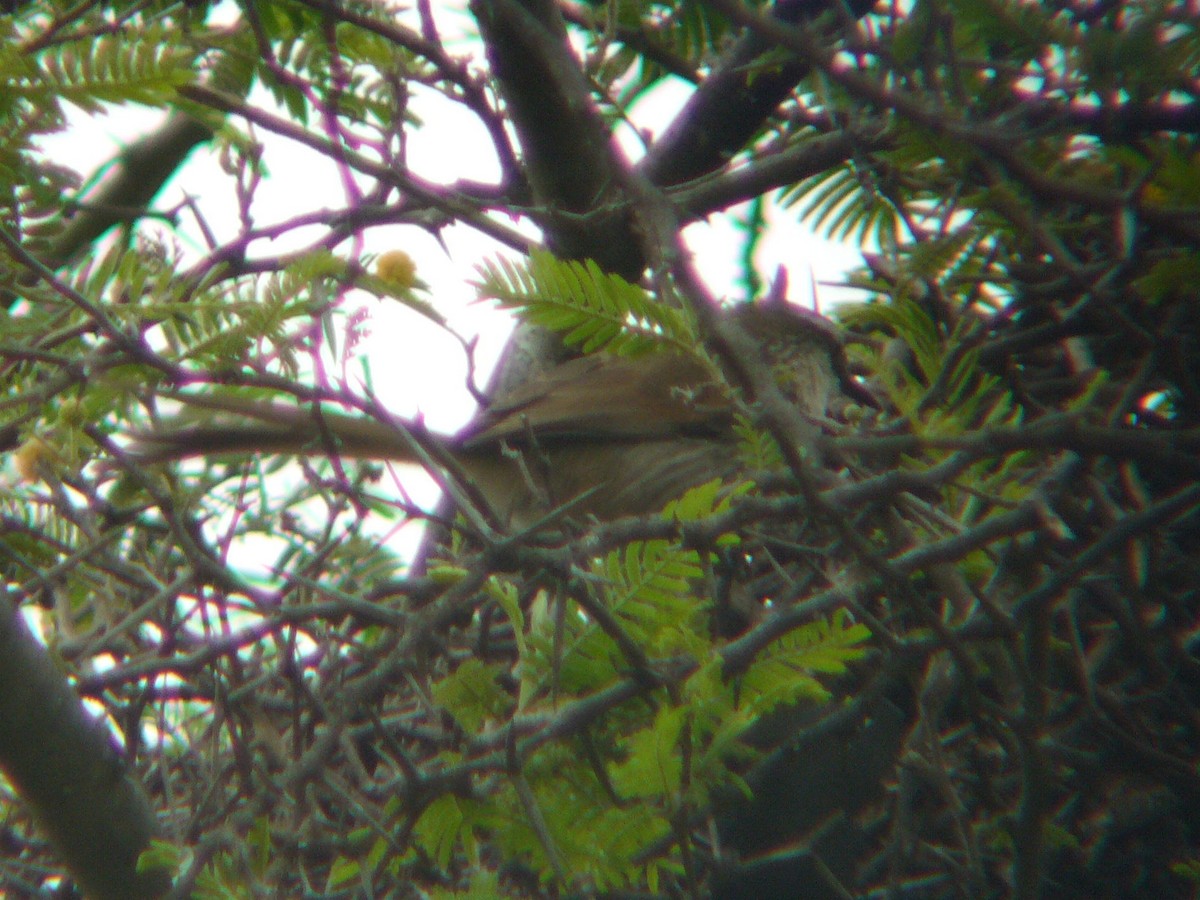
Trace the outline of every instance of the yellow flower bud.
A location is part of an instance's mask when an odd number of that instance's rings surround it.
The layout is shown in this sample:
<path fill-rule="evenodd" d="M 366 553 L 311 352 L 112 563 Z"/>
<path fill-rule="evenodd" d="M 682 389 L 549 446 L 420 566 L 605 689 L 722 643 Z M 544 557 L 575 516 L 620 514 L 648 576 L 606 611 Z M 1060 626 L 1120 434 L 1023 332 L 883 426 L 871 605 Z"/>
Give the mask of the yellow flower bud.
<path fill-rule="evenodd" d="M 402 250 L 392 250 L 379 255 L 375 265 L 376 275 L 381 279 L 402 290 L 410 289 L 416 285 L 416 263 L 408 253 Z"/>
<path fill-rule="evenodd" d="M 13 464 L 18 474 L 23 481 L 32 483 L 41 480 L 43 475 L 43 466 L 53 464 L 57 461 L 58 455 L 54 448 L 42 438 L 34 436 L 29 438 L 13 452 Z"/>

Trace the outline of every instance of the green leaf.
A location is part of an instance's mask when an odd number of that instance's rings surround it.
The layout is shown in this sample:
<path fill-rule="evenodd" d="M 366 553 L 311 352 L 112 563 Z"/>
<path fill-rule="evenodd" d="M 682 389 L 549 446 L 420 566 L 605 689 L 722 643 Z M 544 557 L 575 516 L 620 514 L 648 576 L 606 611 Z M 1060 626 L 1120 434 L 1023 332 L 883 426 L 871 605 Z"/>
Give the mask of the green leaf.
<path fill-rule="evenodd" d="M 614 786 L 621 796 L 643 798 L 671 797 L 679 791 L 682 771 L 682 750 L 680 746 L 680 736 L 688 714 L 687 708 L 664 706 L 659 709 L 651 726 L 636 733 L 625 743 L 626 761 L 613 767 L 611 775 Z"/>
<path fill-rule="evenodd" d="M 862 658 L 866 651 L 861 645 L 871 637 L 865 625 L 854 623 L 846 610 L 839 610 L 827 620 L 820 620 L 792 631 L 766 648 L 742 678 L 742 700 L 755 716 L 766 714 L 780 705 L 806 700 L 827 701 L 830 693 L 814 676 L 843 675 L 849 662 Z"/>
<path fill-rule="evenodd" d="M 149 846 L 139 854 L 136 866 L 136 871 L 141 874 L 160 869 L 174 872 L 179 870 L 187 861 L 191 854 L 191 850 L 160 839 L 152 839 Z"/>
<path fill-rule="evenodd" d="M 36 57 L 37 75 L 7 83 L 7 90 L 30 97 L 45 87 L 50 87 L 58 98 L 73 103 L 90 112 L 100 112 L 102 103 L 139 103 L 151 106 L 163 105 L 174 98 L 176 88 L 194 79 L 192 53 L 170 34 L 166 26 L 157 23 L 123 30 L 119 33 L 95 36 L 50 46 Z"/>
<path fill-rule="evenodd" d="M 419 846 L 443 869 L 447 868 L 456 849 L 461 841 L 471 853 L 474 843 L 472 830 L 477 819 L 478 807 L 469 800 L 446 794 L 439 797 L 426 808 L 414 827 L 414 835 Z"/>
<path fill-rule="evenodd" d="M 833 240 L 863 243 L 870 237 L 879 237 L 894 233 L 898 217 L 896 208 L 881 192 L 871 187 L 872 178 L 859 172 L 852 161 L 840 167 L 814 175 L 783 191 L 779 201 L 786 206 L 800 205 L 800 218 L 813 230 Z"/>
<path fill-rule="evenodd" d="M 334 861 L 330 868 L 327 880 L 327 889 L 331 890 L 343 886 L 352 881 L 358 879 L 362 870 L 358 861 L 340 855 Z"/>
<path fill-rule="evenodd" d="M 503 670 L 498 666 L 490 666 L 475 658 L 468 658 L 450 674 L 433 685 L 432 692 L 435 701 L 449 712 L 468 733 L 478 731 L 489 718 L 501 716 L 511 704 L 511 697 L 500 687 L 497 678 Z"/>
<path fill-rule="evenodd" d="M 655 299 L 650 293 L 616 275 L 602 271 L 594 261 L 563 261 L 544 251 L 535 251 L 521 264 L 502 257 L 478 266 L 479 279 L 475 283 L 481 297 L 496 299 L 506 307 L 517 309 L 533 323 L 560 333 L 567 344 L 579 347 L 585 354 L 602 350 L 621 355 L 635 355 L 660 347 L 674 347 L 692 353 L 699 339 L 695 323 L 686 312 Z"/>

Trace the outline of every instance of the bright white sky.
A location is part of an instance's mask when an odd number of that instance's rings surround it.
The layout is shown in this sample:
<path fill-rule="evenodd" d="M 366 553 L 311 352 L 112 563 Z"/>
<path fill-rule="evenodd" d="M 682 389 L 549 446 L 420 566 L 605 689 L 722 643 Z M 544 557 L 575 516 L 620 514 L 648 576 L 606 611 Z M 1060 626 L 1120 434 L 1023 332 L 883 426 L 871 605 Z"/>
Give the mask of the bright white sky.
<path fill-rule="evenodd" d="M 466 424 L 475 404 L 464 386 L 466 363 L 460 342 L 396 302 L 359 293 L 350 300 L 370 312 L 370 337 L 356 348 L 368 361 L 375 389 L 393 412 L 404 415 L 423 414 L 430 427 L 451 433 Z M 468 282 L 478 261 L 501 251 L 493 241 L 462 225 L 443 230 L 445 249 L 428 233 L 409 225 L 374 228 L 363 234 L 359 248 L 347 241 L 338 252 L 372 254 L 404 248 L 418 262 L 418 275 L 431 286 L 430 299 L 464 338 L 478 338 L 476 358 L 481 384 L 485 381 L 512 325 L 508 314 L 476 301 Z M 462 177 L 481 182 L 499 179 L 486 134 L 471 115 L 427 92 L 412 97 L 412 110 L 425 124 L 412 131 L 408 151 L 411 171 L 429 182 L 448 184 Z M 826 310 L 848 293 L 820 283 L 841 281 L 846 270 L 862 262 L 856 249 L 815 238 L 789 211 L 772 205 L 768 210 L 769 228 L 756 257 L 757 269 L 766 281 L 780 264 L 788 268 L 792 302 L 814 305 L 810 285 L 818 283 L 819 305 Z M 264 132 L 255 133 L 264 145 L 268 176 L 259 189 L 254 206 L 257 226 L 284 221 L 298 214 L 324 208 L 341 208 L 347 201 L 340 176 L 330 162 L 310 150 Z M 69 130 L 43 142 L 48 157 L 87 176 L 136 137 L 157 127 L 163 114 L 136 107 L 115 110 L 108 116 L 90 117 L 74 109 Z M 187 192 L 219 239 L 230 239 L 238 230 L 232 177 L 222 171 L 212 151 L 200 147 L 156 200 L 157 209 L 175 208 Z M 730 294 L 736 275 L 742 237 L 732 223 L 746 211 L 739 207 L 686 230 L 687 244 L 694 250 L 699 271 L 717 296 Z M 666 86 L 631 111 L 634 124 L 646 134 L 660 130 L 680 107 L 691 87 L 681 82 Z M 272 256 L 306 246 L 320 235 L 320 230 L 296 231 L 277 242 L 252 246 L 250 255 Z M 205 251 L 194 221 L 185 213 L 175 237 L 189 256 Z M 405 476 L 404 484 L 417 502 L 431 505 L 437 497 L 431 482 Z M 629 131 L 619 136 L 631 159 L 640 155 L 640 144 Z M 418 539 L 417 529 L 408 528 L 401 538 L 404 547 Z M 271 105 L 264 92 L 258 91 L 250 102 Z M 343 370 L 353 378 L 361 369 L 350 364 Z M 145 228 L 162 228 L 151 221 Z"/>

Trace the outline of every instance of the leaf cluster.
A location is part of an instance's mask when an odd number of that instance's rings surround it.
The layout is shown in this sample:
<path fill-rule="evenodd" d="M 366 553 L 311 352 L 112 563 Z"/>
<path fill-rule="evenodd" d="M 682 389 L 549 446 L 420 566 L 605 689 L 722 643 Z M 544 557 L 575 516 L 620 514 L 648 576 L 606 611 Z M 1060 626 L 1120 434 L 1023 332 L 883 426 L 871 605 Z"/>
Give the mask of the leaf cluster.
<path fill-rule="evenodd" d="M 698 340 L 697 326 L 689 313 L 658 298 L 617 275 L 602 271 L 594 261 L 559 260 L 546 251 L 535 251 L 519 264 L 503 257 L 480 265 L 476 285 L 482 297 L 499 300 L 503 306 L 519 310 L 528 321 L 560 334 L 565 343 L 586 354 L 603 351 L 628 356 L 659 348 L 673 348 L 692 352 Z"/>
<path fill-rule="evenodd" d="M 862 658 L 869 631 L 840 614 L 793 632 L 768 647 L 746 672 L 734 680 L 723 676 L 719 642 L 714 642 L 701 585 L 711 558 L 667 540 L 634 541 L 595 561 L 570 590 L 591 595 L 577 610 L 558 600 L 536 604 L 527 622 L 511 588 L 497 582 L 490 590 L 511 598 L 502 605 L 518 633 L 527 630 L 515 668 L 522 682 L 518 717 L 549 715 L 557 705 L 587 701 L 629 678 L 683 667 L 693 673 L 675 689 L 657 689 L 632 706 L 617 709 L 566 744 L 553 744 L 521 760 L 519 770 L 500 775 L 496 790 L 467 799 L 445 797 L 429 806 L 415 826 L 420 845 L 444 866 L 457 852 L 472 857 L 484 839 L 499 840 L 509 858 L 524 859 L 547 879 L 557 866 L 599 890 L 658 884 L 663 860 L 642 861 L 645 849 L 669 835 L 680 813 L 702 809 L 731 777 L 727 764 L 749 753 L 739 738 L 757 719 L 780 707 L 828 701 L 830 694 L 820 681 L 844 674 L 849 663 Z M 483 740 L 504 726 L 510 696 L 499 686 L 507 669 L 468 659 L 434 686 L 434 697 L 465 730 Z M 717 481 L 690 491 L 663 513 L 671 521 L 699 521 L 728 510 L 735 499 Z M 445 764 L 453 768 L 460 756 L 444 753 Z M 588 614 L 588 609 L 605 611 L 599 619 Z M 588 748 L 582 755 L 570 745 Z"/>

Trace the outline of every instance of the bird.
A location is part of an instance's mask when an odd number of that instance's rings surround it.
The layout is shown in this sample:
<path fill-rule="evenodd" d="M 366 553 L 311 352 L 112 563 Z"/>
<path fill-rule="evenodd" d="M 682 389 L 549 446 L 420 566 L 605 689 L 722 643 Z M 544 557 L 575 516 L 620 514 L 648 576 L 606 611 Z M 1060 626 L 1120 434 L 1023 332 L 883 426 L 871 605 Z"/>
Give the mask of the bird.
<path fill-rule="evenodd" d="M 235 397 L 181 399 L 201 409 L 208 420 L 190 421 L 188 416 L 137 432 L 128 453 L 141 464 L 161 463 L 185 458 L 256 454 L 332 455 L 415 463 L 439 469 L 481 506 L 493 524 L 510 529 L 528 528 L 561 511 L 602 521 L 657 512 L 691 488 L 738 472 L 737 401 L 719 371 L 700 355 L 665 351 L 627 357 L 600 352 L 563 362 L 494 398 L 464 431 L 450 436 L 431 434 L 413 423 Z M 805 416 L 822 417 L 835 394 L 861 399 L 863 390 L 848 374 L 842 331 L 828 319 L 781 299 L 736 304 L 723 314 L 751 339 L 786 395 Z"/>

